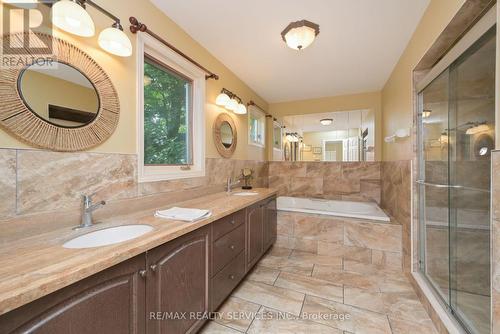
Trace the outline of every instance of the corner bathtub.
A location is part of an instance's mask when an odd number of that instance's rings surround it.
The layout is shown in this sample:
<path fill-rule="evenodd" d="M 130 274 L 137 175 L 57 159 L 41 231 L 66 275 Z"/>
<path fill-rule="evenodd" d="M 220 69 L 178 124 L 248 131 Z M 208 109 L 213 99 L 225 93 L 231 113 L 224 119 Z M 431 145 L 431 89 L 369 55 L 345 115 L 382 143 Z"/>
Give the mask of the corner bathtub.
<path fill-rule="evenodd" d="M 376 203 L 367 202 L 344 201 L 307 198 L 289 197 L 281 196 L 277 199 L 277 210 L 300 212 L 307 213 L 328 215 L 342 217 L 346 217 L 373 220 L 389 222 L 391 220 Z"/>

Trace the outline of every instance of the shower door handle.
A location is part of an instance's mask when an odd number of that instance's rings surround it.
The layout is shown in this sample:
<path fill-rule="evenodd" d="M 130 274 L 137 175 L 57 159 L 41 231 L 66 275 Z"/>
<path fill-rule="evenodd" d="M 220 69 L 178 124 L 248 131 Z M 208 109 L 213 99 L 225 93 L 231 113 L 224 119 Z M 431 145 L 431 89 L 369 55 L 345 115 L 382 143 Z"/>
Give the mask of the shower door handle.
<path fill-rule="evenodd" d="M 417 180 L 416 183 L 418 184 L 430 186 L 438 188 L 450 188 L 459 189 L 464 188 L 463 186 L 459 185 L 454 185 L 440 184 L 427 182 L 423 180 Z"/>

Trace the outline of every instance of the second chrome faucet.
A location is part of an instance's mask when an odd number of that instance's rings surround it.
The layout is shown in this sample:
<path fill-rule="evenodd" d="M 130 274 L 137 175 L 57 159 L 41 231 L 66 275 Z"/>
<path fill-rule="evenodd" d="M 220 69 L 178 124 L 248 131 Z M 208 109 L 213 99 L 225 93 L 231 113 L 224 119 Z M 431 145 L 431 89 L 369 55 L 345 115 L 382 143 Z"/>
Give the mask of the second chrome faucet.
<path fill-rule="evenodd" d="M 105 201 L 101 201 L 95 204 L 92 203 L 92 197 L 96 194 L 91 194 L 93 195 L 82 195 L 82 207 L 81 224 L 74 229 L 78 229 L 93 226 L 92 212 L 105 205 L 106 203 Z"/>

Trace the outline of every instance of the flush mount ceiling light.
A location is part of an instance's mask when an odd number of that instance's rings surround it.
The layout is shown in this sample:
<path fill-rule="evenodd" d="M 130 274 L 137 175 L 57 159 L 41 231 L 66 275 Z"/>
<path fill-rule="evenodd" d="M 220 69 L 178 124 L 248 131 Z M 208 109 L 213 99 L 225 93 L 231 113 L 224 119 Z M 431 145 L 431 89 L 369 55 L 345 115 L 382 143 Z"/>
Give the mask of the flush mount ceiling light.
<path fill-rule="evenodd" d="M 215 103 L 219 106 L 226 108 L 228 110 L 232 111 L 236 114 L 247 114 L 247 107 L 243 104 L 241 99 L 237 95 L 230 91 L 225 88 L 223 88 L 220 93 L 217 97 Z"/>
<path fill-rule="evenodd" d="M 115 16 L 91 0 L 61 0 L 52 5 L 52 21 L 55 26 L 69 33 L 84 37 L 92 37 L 95 33 L 95 26 L 91 17 L 85 9 L 87 4 L 93 7 L 114 21 L 111 27 L 105 29 L 99 34 L 98 43 L 101 48 L 107 52 L 122 57 L 129 57 L 132 53 L 132 45 L 129 38 L 123 31 L 119 18 Z"/>
<path fill-rule="evenodd" d="M 432 111 L 433 110 L 428 109 L 424 109 L 422 112 L 422 118 L 427 118 L 431 115 Z"/>
<path fill-rule="evenodd" d="M 295 50 L 301 50 L 307 48 L 311 44 L 312 44 L 316 37 L 320 33 L 319 25 L 306 20 L 302 20 L 290 23 L 281 33 L 282 38 L 286 43 L 289 47 Z"/>
<path fill-rule="evenodd" d="M 320 122 L 322 125 L 327 126 L 332 124 L 333 123 L 333 119 L 329 118 L 325 118 L 327 119 L 321 119 Z"/>
<path fill-rule="evenodd" d="M 52 8 L 52 21 L 55 26 L 69 33 L 84 37 L 92 37 L 95 33 L 95 27 L 92 19 L 85 9 L 85 5 L 81 2 L 66 0 L 62 0 L 55 3 Z"/>

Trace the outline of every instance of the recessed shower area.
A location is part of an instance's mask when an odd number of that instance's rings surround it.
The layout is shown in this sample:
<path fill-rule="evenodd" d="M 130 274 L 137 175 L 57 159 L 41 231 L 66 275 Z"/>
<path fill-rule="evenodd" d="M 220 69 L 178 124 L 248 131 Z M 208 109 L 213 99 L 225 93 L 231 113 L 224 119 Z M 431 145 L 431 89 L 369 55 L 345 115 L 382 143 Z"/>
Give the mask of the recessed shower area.
<path fill-rule="evenodd" d="M 428 74 L 418 85 L 417 146 L 418 151 L 416 191 L 417 199 L 419 269 L 449 314 L 469 333 L 490 333 L 491 313 L 490 247 L 491 215 L 491 152 L 495 144 L 495 72 L 496 28 L 493 20 L 488 21 L 489 15 L 485 15 Z"/>

